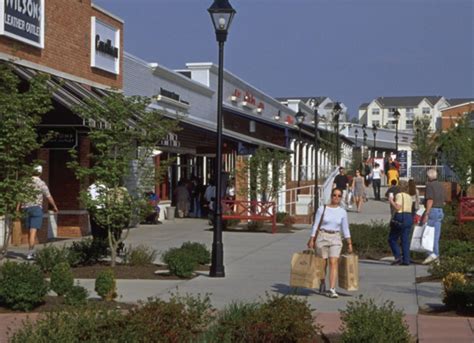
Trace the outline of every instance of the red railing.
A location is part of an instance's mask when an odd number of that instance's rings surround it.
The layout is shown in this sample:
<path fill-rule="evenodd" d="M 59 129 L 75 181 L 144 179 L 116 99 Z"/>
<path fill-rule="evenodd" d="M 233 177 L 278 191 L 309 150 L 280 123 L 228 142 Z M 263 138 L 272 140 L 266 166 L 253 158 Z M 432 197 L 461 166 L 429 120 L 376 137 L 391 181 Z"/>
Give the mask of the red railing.
<path fill-rule="evenodd" d="M 459 210 L 459 221 L 462 225 L 463 222 L 470 221 L 474 221 L 474 197 L 464 197 L 460 199 Z"/>
<path fill-rule="evenodd" d="M 275 202 L 249 201 L 231 200 L 222 200 L 222 218 L 225 219 L 257 220 L 264 221 L 272 221 L 272 233 L 276 233 L 276 207 Z"/>

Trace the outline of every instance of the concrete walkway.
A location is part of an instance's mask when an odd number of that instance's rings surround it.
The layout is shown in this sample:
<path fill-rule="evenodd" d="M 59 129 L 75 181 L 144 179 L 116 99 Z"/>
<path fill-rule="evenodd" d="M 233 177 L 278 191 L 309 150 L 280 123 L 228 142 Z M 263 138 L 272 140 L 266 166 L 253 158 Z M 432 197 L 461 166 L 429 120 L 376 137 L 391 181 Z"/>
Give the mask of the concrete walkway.
<path fill-rule="evenodd" d="M 209 294 L 213 305 L 220 309 L 234 301 L 253 301 L 271 294 L 294 294 L 294 290 L 289 287 L 290 267 L 290 260 L 293 253 L 304 250 L 310 231 L 310 225 L 300 225 L 295 233 L 280 234 L 223 232 L 224 252 L 225 278 L 211 278 L 205 273 L 191 280 L 176 281 L 160 280 L 117 280 L 120 301 L 134 302 L 152 297 L 168 298 L 170 293 Z M 386 261 L 361 260 L 360 265 L 360 290 L 356 292 L 339 291 L 340 295 L 339 299 L 330 299 L 312 290 L 300 289 L 296 295 L 305 299 L 318 314 L 318 321 L 325 325 L 325 333 L 336 333 L 340 325 L 338 311 L 346 307 L 347 302 L 360 295 L 373 298 L 380 303 L 391 299 L 396 306 L 405 312 L 412 333 L 418 336 L 421 342 L 444 342 L 448 333 L 456 338 L 455 342 L 474 342 L 472 320 L 457 318 L 445 318 L 429 316 L 417 316 L 419 306 L 441 304 L 441 285 L 437 283 L 429 283 L 415 284 L 415 277 L 427 275 L 427 267 L 418 265 L 404 266 L 392 266 Z M 179 247 L 184 241 L 202 242 L 210 248 L 212 241 L 212 234 L 206 220 L 192 219 L 178 219 L 158 225 L 147 225 L 131 230 L 127 243 L 133 246 L 144 244 L 162 252 L 172 247 Z M 368 223 L 373 220 L 389 221 L 388 203 L 370 200 L 364 206 L 363 213 L 349 212 L 349 220 L 353 223 Z M 79 280 L 95 297 L 94 280 Z M 438 334 L 440 329 L 444 335 L 434 337 L 434 333 Z"/>

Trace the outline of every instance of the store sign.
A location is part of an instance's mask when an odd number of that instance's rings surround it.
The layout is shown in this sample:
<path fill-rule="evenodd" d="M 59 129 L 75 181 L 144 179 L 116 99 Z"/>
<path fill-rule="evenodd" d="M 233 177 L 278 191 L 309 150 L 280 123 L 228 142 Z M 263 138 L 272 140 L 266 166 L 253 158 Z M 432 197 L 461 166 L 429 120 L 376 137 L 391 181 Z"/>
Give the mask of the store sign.
<path fill-rule="evenodd" d="M 400 164 L 400 168 L 399 173 L 400 173 L 400 177 L 407 177 L 408 168 L 407 151 L 398 151 L 398 154 L 397 159 Z"/>
<path fill-rule="evenodd" d="M 250 92 L 249 91 L 243 92 L 236 88 L 232 94 L 232 97 L 236 99 L 237 100 L 242 100 L 249 104 L 254 106 L 258 108 L 259 109 L 264 110 L 265 106 L 263 102 L 261 101 L 257 103 L 257 101 L 254 95 Z"/>
<path fill-rule="evenodd" d="M 113 73 L 118 75 L 120 66 L 120 30 L 105 23 L 95 17 L 91 17 L 91 66 L 100 69 Z"/>
<path fill-rule="evenodd" d="M 180 143 L 178 139 L 178 135 L 173 133 L 168 133 L 166 137 L 162 140 L 159 143 L 160 146 L 175 147 L 180 147 Z"/>
<path fill-rule="evenodd" d="M 0 0 L 0 35 L 4 35 L 27 44 L 44 49 L 44 0 Z"/>
<path fill-rule="evenodd" d="M 41 140 L 46 140 L 42 147 L 54 150 L 68 150 L 76 147 L 78 143 L 78 137 L 77 132 L 74 128 L 62 127 L 57 128 L 40 128 L 39 132 L 39 136 Z"/>

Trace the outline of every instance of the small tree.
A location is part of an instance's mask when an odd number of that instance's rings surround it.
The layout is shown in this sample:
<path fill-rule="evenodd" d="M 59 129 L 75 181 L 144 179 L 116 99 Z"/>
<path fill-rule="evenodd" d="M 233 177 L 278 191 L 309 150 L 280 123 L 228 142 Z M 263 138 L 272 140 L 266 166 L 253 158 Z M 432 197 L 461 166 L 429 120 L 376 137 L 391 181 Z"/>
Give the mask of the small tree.
<path fill-rule="evenodd" d="M 468 118 L 466 117 L 457 122 L 453 127 L 439 137 L 440 145 L 444 157 L 447 163 L 453 170 L 456 174 L 458 178 L 463 191 L 467 191 L 470 184 L 474 182 L 473 178 L 474 160 L 474 128 L 470 126 Z"/>
<path fill-rule="evenodd" d="M 437 139 L 435 134 L 431 132 L 429 127 L 432 120 L 427 116 L 426 116 L 415 119 L 414 126 L 416 131 L 414 139 L 412 143 L 412 148 L 416 155 L 418 162 L 422 165 L 431 165 L 434 158 L 436 154 L 438 147 Z"/>
<path fill-rule="evenodd" d="M 75 170 L 77 177 L 85 181 L 89 179 L 95 180 L 96 185 L 100 185 L 97 199 L 92 199 L 86 190 L 81 191 L 81 199 L 98 224 L 107 231 L 108 241 L 111 253 L 111 267 L 115 266 L 117 249 L 127 237 L 131 220 L 135 214 L 140 213 L 139 209 L 144 200 L 144 191 L 150 189 L 158 181 L 160 174 L 156 173 L 152 162 L 153 150 L 166 134 L 176 129 L 177 121 L 164 120 L 158 111 L 149 109 L 150 99 L 138 96 L 128 97 L 120 93 L 112 93 L 100 100 L 86 99 L 86 105 L 77 108 L 77 112 L 91 124 L 89 135 L 92 146 L 90 157 L 92 166 L 80 166 L 77 157 L 77 151 L 71 151 L 75 161 L 69 163 L 69 167 Z M 136 189 L 131 194 L 123 187 L 125 179 L 131 176 L 138 180 Z M 126 235 L 121 233 L 127 228 Z M 137 171 L 132 175 L 132 170 Z"/>
<path fill-rule="evenodd" d="M 6 255 L 12 227 L 12 220 L 15 216 L 17 203 L 23 203 L 34 195 L 32 189 L 29 185 L 33 174 L 32 163 L 27 158 L 41 146 L 36 129 L 43 115 L 51 109 L 51 92 L 46 85 L 46 75 L 39 75 L 33 78 L 27 83 L 21 84 L 20 80 L 13 72 L 8 63 L 1 63 L 0 68 L 0 214 L 4 219 L 4 226 L 3 241 L 1 242 L 0 259 Z"/>

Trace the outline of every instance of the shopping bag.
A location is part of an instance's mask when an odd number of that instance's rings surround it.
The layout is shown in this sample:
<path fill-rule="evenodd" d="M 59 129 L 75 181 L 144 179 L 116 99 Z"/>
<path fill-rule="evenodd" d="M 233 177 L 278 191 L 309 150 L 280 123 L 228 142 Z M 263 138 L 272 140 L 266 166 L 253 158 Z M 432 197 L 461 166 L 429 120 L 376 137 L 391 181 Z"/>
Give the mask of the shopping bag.
<path fill-rule="evenodd" d="M 415 226 L 414 229 L 411 240 L 410 245 L 410 251 L 419 252 L 426 252 L 426 251 L 422 246 L 422 241 L 424 226 Z"/>
<path fill-rule="evenodd" d="M 421 241 L 421 245 L 423 249 L 428 252 L 433 252 L 434 248 L 435 230 L 435 228 L 431 226 L 425 225 Z"/>
<path fill-rule="evenodd" d="M 320 284 L 320 280 L 325 278 L 324 263 L 324 259 L 315 255 L 313 251 L 307 250 L 302 252 L 293 254 L 291 264 L 290 287 L 318 288 Z"/>
<path fill-rule="evenodd" d="M 50 239 L 57 238 L 58 234 L 57 233 L 57 227 L 58 229 L 57 222 L 57 214 L 53 211 L 48 211 L 48 232 L 47 236 L 49 240 Z"/>
<path fill-rule="evenodd" d="M 339 287 L 348 291 L 354 291 L 358 290 L 359 286 L 359 275 L 358 260 L 358 256 L 354 254 L 350 254 L 348 255 L 342 255 L 339 260 L 338 277 Z"/>

